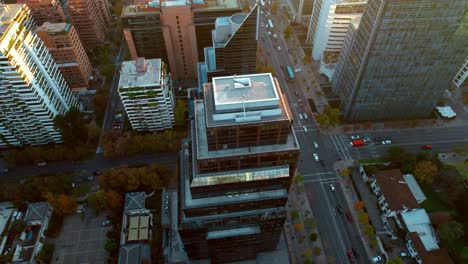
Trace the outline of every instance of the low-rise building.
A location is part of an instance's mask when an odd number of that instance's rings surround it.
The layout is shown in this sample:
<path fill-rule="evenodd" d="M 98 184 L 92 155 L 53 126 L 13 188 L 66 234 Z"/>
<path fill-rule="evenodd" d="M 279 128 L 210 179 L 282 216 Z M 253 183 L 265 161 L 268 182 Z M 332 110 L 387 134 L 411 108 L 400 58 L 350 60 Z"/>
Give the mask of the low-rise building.
<path fill-rule="evenodd" d="M 152 236 L 153 216 L 145 206 L 145 201 L 147 197 L 147 194 L 143 192 L 134 192 L 132 193 L 127 193 L 125 197 L 125 202 L 122 220 L 121 235 L 119 258 L 119 264 L 128 264 L 151 263 L 151 247 L 150 243 Z"/>
<path fill-rule="evenodd" d="M 172 128 L 174 121 L 174 111 L 173 113 L 174 102 L 171 76 L 167 68 L 166 64 L 159 59 L 151 59 L 139 58 L 136 60 L 122 62 L 118 91 L 119 95 L 124 107 L 132 128 L 138 131 L 150 131 L 168 129 Z"/>
<path fill-rule="evenodd" d="M 36 262 L 34 258 L 42 248 L 45 242 L 45 237 L 44 232 L 48 227 L 49 222 L 53 212 L 52 206 L 47 202 L 41 202 L 37 203 L 33 203 L 29 204 L 24 219 L 26 227 L 20 236 L 15 248 L 12 259 L 12 263 L 19 264 L 35 264 Z"/>
<path fill-rule="evenodd" d="M 411 257 L 419 264 L 438 264 L 442 263 L 447 264 L 452 264 L 453 262 L 445 249 L 441 249 L 438 244 L 439 240 L 434 229 L 431 224 L 430 219 L 425 209 L 418 209 L 407 212 L 402 212 L 400 217 L 405 229 L 407 229 L 408 233 L 406 237 L 406 246 Z"/>
<path fill-rule="evenodd" d="M 420 203 L 425 200 L 425 197 L 414 178 L 412 175 L 405 175 L 404 177 L 399 169 L 395 169 L 391 170 L 378 171 L 370 180 L 370 185 L 373 192 L 376 196 L 378 200 L 378 204 L 382 212 L 385 217 L 396 217 L 398 213 L 404 212 L 415 209 L 420 208 Z M 415 197 L 414 192 L 418 195 L 418 201 Z"/>

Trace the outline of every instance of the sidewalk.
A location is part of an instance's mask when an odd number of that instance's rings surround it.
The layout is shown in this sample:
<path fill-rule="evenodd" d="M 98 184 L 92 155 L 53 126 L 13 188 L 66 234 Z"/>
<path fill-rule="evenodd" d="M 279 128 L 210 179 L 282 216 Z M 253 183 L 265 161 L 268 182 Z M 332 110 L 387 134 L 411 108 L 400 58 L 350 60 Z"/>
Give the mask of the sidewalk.
<path fill-rule="evenodd" d="M 310 233 L 318 233 L 316 227 L 310 231 L 305 225 L 305 220 L 308 218 L 314 218 L 313 212 L 311 210 L 305 191 L 300 192 L 299 187 L 304 183 L 299 183 L 297 184 L 293 183 L 291 188 L 287 206 L 288 210 L 288 215 L 284 227 L 286 240 L 288 247 L 290 258 L 292 264 L 304 264 L 306 259 L 312 260 L 316 263 L 327 263 L 326 258 L 324 254 L 323 247 L 320 235 L 316 241 L 311 241 L 309 237 Z M 290 213 L 294 210 L 300 214 L 297 219 L 293 220 Z M 321 254 L 317 256 L 314 253 L 314 248 L 317 247 L 321 249 Z M 302 229 L 299 231 L 295 231 L 295 226 L 298 222 L 302 225 Z M 305 257 L 304 255 L 307 251 L 310 255 L 310 257 Z"/>

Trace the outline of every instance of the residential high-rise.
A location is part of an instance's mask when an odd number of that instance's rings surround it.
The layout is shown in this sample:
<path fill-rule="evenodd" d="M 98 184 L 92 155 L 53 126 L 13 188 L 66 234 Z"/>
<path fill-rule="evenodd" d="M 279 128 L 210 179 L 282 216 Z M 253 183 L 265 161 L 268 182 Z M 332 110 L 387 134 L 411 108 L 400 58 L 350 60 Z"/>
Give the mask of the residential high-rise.
<path fill-rule="evenodd" d="M 99 9 L 99 13 L 102 18 L 102 19 L 106 26 L 109 26 L 112 20 L 111 13 L 110 14 L 111 5 L 109 0 L 96 0 L 98 4 Z"/>
<path fill-rule="evenodd" d="M 202 259 L 211 258 L 212 263 L 225 263 L 254 258 L 259 252 L 274 250 L 280 238 L 287 212 L 286 207 L 291 181 L 295 174 L 300 150 L 292 125 L 292 115 L 286 98 L 281 92 L 278 81 L 269 73 L 260 74 L 216 77 L 204 86 L 204 100 L 196 100 L 194 104 L 194 118 L 191 125 L 191 140 L 184 142 L 181 150 L 179 230 L 186 251 L 191 259 Z"/>
<path fill-rule="evenodd" d="M 332 83 L 333 91 L 341 98 L 341 106 L 345 119 L 351 121 L 404 119 L 429 117 L 464 59 L 460 54 L 468 54 L 468 48 L 466 44 L 468 23 L 465 18 L 466 0 L 430 0 L 408 1 L 368 0 L 357 31 L 346 53 L 342 51 Z"/>
<path fill-rule="evenodd" d="M 100 46 L 104 43 L 106 30 L 106 25 L 104 16 L 101 13 L 101 8 L 100 1 L 92 0 L 67 0 L 67 10 L 73 25 L 78 33 L 80 39 L 82 43 L 86 50 L 88 50 Z"/>
<path fill-rule="evenodd" d="M 160 58 L 169 63 L 174 80 L 197 79 L 197 63 L 204 53 L 203 49 L 211 45 L 211 31 L 214 27 L 214 22 L 217 17 L 230 15 L 240 12 L 240 5 L 237 0 L 213 1 L 194 0 L 184 1 L 176 1 L 164 0 L 160 2 L 144 0 L 124 7 L 122 14 L 122 18 L 124 26 L 124 33 L 132 59 L 139 57 L 154 58 Z"/>
<path fill-rule="evenodd" d="M 239 74 L 248 74 L 256 71 L 257 45 L 257 33 L 258 5 L 255 5 L 249 13 L 241 13 L 235 14 L 229 17 L 221 17 L 216 20 L 215 28 L 212 32 L 212 47 L 205 48 L 205 59 L 208 81 L 211 81 L 211 78 L 217 76 L 223 76 Z"/>
<path fill-rule="evenodd" d="M 465 83 L 468 76 L 468 57 L 467 57 L 455 76 L 452 81 L 454 86 L 458 88 L 459 88 L 465 85 L 466 87 L 466 84 Z"/>
<path fill-rule="evenodd" d="M 153 59 L 145 60 L 143 57 L 133 61 L 124 61 L 121 68 L 118 92 L 124 107 L 132 128 L 138 131 L 152 131 L 172 128 L 174 121 L 174 115 L 173 110 L 174 104 L 171 75 L 168 71 L 167 66 L 159 59 Z"/>
<path fill-rule="evenodd" d="M 347 0 L 315 0 L 314 6 L 308 29 L 307 39 L 307 43 L 312 44 L 312 58 L 315 60 L 321 60 L 320 72 L 331 78 L 334 72 L 334 67 L 341 51 L 349 25 L 352 20 L 357 21 L 361 16 L 365 6 L 365 1 Z"/>
<path fill-rule="evenodd" d="M 77 102 L 54 60 L 41 40 L 32 30 L 34 22 L 30 15 L 29 8 L 24 4 L 9 4 L 0 6 L 0 95 L 0 147 L 27 145 L 35 145 L 53 143 L 60 143 L 62 139 L 59 131 L 55 129 L 53 122 L 54 117 L 60 114 L 65 114 L 72 106 L 76 106 Z"/>
<path fill-rule="evenodd" d="M 36 33 L 40 37 L 51 54 L 69 86 L 74 92 L 78 91 L 87 90 L 89 79 L 92 73 L 92 66 L 75 29 L 74 26 L 68 23 L 51 23 L 47 22 L 36 29 Z"/>
<path fill-rule="evenodd" d="M 45 22 L 58 23 L 62 22 L 66 22 L 66 16 L 61 3 L 57 0 L 17 0 L 17 3 L 27 4 L 31 11 L 31 15 L 32 15 L 37 25 L 41 25 Z"/>

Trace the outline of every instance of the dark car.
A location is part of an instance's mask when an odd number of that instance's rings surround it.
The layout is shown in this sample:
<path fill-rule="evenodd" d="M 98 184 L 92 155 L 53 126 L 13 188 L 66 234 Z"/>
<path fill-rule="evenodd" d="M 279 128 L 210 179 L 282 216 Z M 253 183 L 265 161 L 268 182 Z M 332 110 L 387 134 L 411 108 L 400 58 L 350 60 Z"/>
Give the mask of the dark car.
<path fill-rule="evenodd" d="M 95 172 L 94 170 L 94 175 L 97 176 L 101 175 L 104 173 L 100 170 L 96 170 Z"/>
<path fill-rule="evenodd" d="M 357 249 L 353 247 L 352 250 L 355 257 L 358 258 L 359 256 Z"/>
<path fill-rule="evenodd" d="M 351 217 L 351 212 L 350 211 L 346 211 L 346 217 L 349 222 L 353 222 L 352 215 Z"/>
<path fill-rule="evenodd" d="M 337 205 L 336 208 L 337 212 L 341 215 L 343 213 L 342 208 L 340 205 Z"/>
<path fill-rule="evenodd" d="M 348 257 L 350 262 L 353 263 L 354 263 L 354 255 L 352 249 L 348 249 L 347 251 L 347 255 Z"/>

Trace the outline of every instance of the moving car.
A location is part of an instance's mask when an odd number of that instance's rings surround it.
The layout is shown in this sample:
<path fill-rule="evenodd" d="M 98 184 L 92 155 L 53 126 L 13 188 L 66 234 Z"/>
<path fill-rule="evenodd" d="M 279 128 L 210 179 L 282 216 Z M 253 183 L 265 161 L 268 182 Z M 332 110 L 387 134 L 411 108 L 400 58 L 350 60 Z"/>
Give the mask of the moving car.
<path fill-rule="evenodd" d="M 333 184 L 329 184 L 329 186 L 332 192 L 336 191 L 335 190 L 335 188 Z"/>
<path fill-rule="evenodd" d="M 336 206 L 336 210 L 341 216 L 343 213 L 343 211 L 341 206 L 339 205 Z"/>
<path fill-rule="evenodd" d="M 301 121 L 303 118 L 302 114 L 298 114 Z"/>
<path fill-rule="evenodd" d="M 102 221 L 102 226 L 108 226 L 110 224 L 110 220 L 106 219 Z"/>
<path fill-rule="evenodd" d="M 2 168 L 4 169 L 0 169 L 0 174 L 3 174 L 8 172 L 8 169 L 6 168 Z"/>
<path fill-rule="evenodd" d="M 393 142 L 391 140 L 387 139 L 385 140 L 384 140 L 380 143 L 383 145 L 390 144 Z"/>
<path fill-rule="evenodd" d="M 95 172 L 94 170 L 94 175 L 97 176 L 101 175 L 104 173 L 100 170 L 96 170 Z"/>
<path fill-rule="evenodd" d="M 428 144 L 425 145 L 421 148 L 428 150 L 432 150 L 433 148 L 433 146 Z"/>
<path fill-rule="evenodd" d="M 36 166 L 44 166 L 48 164 L 45 162 L 40 162 L 36 164 L 38 165 Z"/>
<path fill-rule="evenodd" d="M 315 149 L 318 149 L 319 147 L 317 142 L 313 142 L 313 145 Z"/>
<path fill-rule="evenodd" d="M 281 47 L 279 45 L 277 48 L 278 51 L 281 51 Z"/>
<path fill-rule="evenodd" d="M 382 261 L 382 257 L 381 256 L 377 256 L 372 258 L 372 263 L 380 263 Z"/>
<path fill-rule="evenodd" d="M 301 71 L 303 70 L 299 68 L 294 70 L 297 74 L 298 73 L 303 72 Z"/>
<path fill-rule="evenodd" d="M 307 119 L 308 117 L 306 113 L 303 113 L 304 119 Z"/>
<path fill-rule="evenodd" d="M 315 161 L 319 161 L 319 158 L 317 154 L 315 153 L 313 153 L 313 157 Z"/>
<path fill-rule="evenodd" d="M 306 126 L 303 126 L 304 131 L 306 134 L 308 130 Z"/>
<path fill-rule="evenodd" d="M 354 255 L 352 249 L 348 249 L 347 251 L 347 255 L 350 262 L 353 263 L 354 263 Z"/>
<path fill-rule="evenodd" d="M 353 222 L 353 221 L 350 211 L 348 211 L 350 210 L 346 211 L 346 217 L 349 222 Z"/>

